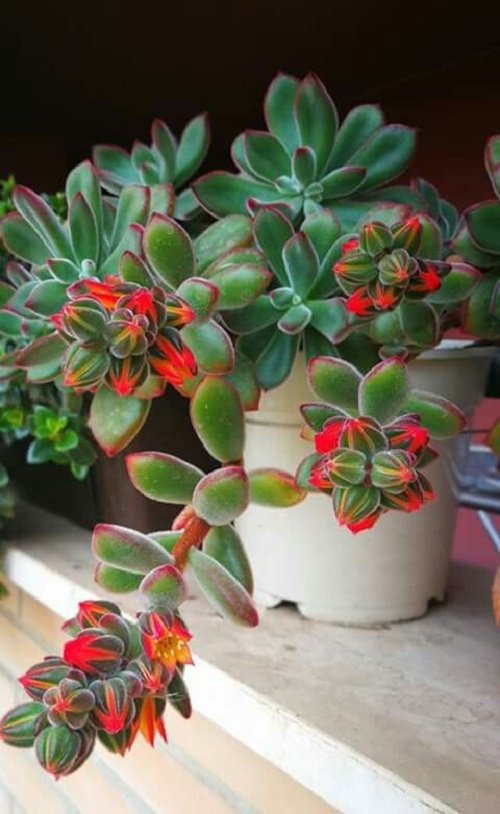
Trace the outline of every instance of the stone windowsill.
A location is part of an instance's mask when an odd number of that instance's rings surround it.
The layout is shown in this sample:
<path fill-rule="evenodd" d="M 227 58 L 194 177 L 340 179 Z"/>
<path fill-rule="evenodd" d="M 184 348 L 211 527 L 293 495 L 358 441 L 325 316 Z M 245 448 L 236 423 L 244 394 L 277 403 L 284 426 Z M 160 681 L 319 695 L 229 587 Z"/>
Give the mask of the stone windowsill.
<path fill-rule="evenodd" d="M 342 628 L 304 620 L 290 607 L 262 612 L 261 625 L 255 630 L 244 630 L 221 620 L 194 591 L 184 607 L 184 616 L 194 634 L 196 666 L 186 673 L 196 710 L 344 814 L 446 812 L 493 814 L 498 811 L 500 772 L 497 757 L 500 751 L 500 634 L 493 622 L 490 606 L 491 573 L 477 568 L 453 565 L 448 604 L 435 609 L 424 619 L 374 630 Z M 62 617 L 73 616 L 77 602 L 101 593 L 93 582 L 89 533 L 39 509 L 23 506 L 7 534 L 6 572 L 10 580 Z M 132 613 L 136 605 L 127 596 L 125 605 Z"/>

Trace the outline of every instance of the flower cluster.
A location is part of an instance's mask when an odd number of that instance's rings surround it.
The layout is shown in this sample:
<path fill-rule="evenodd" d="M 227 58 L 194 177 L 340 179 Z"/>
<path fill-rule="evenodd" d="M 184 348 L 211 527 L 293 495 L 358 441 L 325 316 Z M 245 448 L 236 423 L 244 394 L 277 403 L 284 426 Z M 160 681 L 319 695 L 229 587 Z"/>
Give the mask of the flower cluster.
<path fill-rule="evenodd" d="M 157 734 L 166 741 L 167 736 L 163 720 L 167 699 L 187 718 L 191 713 L 190 703 L 181 675 L 183 664 L 192 663 L 189 645 L 190 635 L 180 619 L 169 611 L 142 612 L 135 623 L 126 620 L 115 603 L 101 601 L 81 602 L 76 617 L 65 623 L 64 629 L 74 637 L 65 644 L 62 657 L 50 656 L 30 668 L 19 680 L 31 700 L 10 710 L 0 721 L 0 739 L 11 745 L 22 747 L 34 746 L 36 755 L 43 768 L 57 778 L 74 773 L 88 758 L 98 740 L 110 751 L 122 755 L 130 749 L 139 731 L 152 746 Z"/>
<path fill-rule="evenodd" d="M 425 259 L 419 255 L 422 243 L 423 229 L 421 220 L 415 216 L 390 228 L 379 222 L 371 222 L 362 227 L 358 235 L 345 241 L 342 247 L 342 256 L 333 266 L 334 275 L 341 289 L 347 296 L 346 305 L 349 312 L 361 318 L 369 318 L 382 311 L 393 310 L 404 298 L 408 300 L 420 300 L 441 287 L 443 277 L 451 270 L 451 265 L 437 260 Z"/>
<path fill-rule="evenodd" d="M 418 469 L 436 458 L 436 453 L 428 447 L 429 433 L 421 424 L 419 416 L 409 414 L 384 427 L 371 417 L 341 417 L 330 419 L 315 437 L 315 449 L 321 456 L 312 468 L 309 479 L 309 484 L 332 495 L 334 512 L 340 525 L 345 525 L 354 533 L 371 528 L 383 512 L 392 509 L 409 512 L 417 510 L 426 502 L 435 498 L 430 484 Z"/>
<path fill-rule="evenodd" d="M 52 318 L 52 323 L 69 346 L 64 365 L 64 385 L 81 390 L 93 390 L 104 382 L 122 396 L 127 396 L 142 385 L 152 372 L 178 387 L 196 374 L 196 362 L 190 350 L 184 346 L 177 328 L 191 322 L 196 315 L 187 303 L 177 296 L 159 287 L 146 288 L 133 283 L 123 282 L 119 277 L 109 276 L 103 282 L 96 278 L 83 278 L 68 288 L 69 301 Z"/>

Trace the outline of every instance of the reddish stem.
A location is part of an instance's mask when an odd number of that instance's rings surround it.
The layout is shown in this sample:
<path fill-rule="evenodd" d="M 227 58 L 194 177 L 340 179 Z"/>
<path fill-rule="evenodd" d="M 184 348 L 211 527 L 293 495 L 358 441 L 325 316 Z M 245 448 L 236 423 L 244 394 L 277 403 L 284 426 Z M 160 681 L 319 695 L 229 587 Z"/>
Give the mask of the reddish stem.
<path fill-rule="evenodd" d="M 194 516 L 186 525 L 181 536 L 175 545 L 172 553 L 178 568 L 182 571 L 186 567 L 188 553 L 191 548 L 200 546 L 204 538 L 211 527 L 208 523 L 198 516 Z"/>

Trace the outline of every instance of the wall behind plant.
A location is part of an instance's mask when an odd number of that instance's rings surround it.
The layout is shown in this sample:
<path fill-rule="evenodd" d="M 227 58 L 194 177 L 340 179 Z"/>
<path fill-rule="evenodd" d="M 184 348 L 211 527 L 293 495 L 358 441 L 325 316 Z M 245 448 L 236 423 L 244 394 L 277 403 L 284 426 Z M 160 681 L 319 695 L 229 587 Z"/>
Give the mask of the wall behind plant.
<path fill-rule="evenodd" d="M 488 189 L 479 179 L 482 145 L 487 134 L 498 130 L 498 79 L 500 72 L 500 11 L 492 12 L 482 0 L 474 3 L 474 13 L 458 14 L 454 2 L 443 0 L 438 4 L 424 0 L 410 9 L 393 0 L 384 3 L 318 0 L 314 5 L 278 0 L 272 4 L 259 0 L 244 4 L 151 2 L 136 6 L 107 1 L 79 3 L 28 0 L 21 5 L 10 3 L 2 11 L 2 134 L 0 138 L 0 170 L 14 168 L 24 183 L 47 187 L 60 185 L 67 167 L 85 157 L 94 141 L 116 141 L 128 145 L 134 137 L 147 138 L 149 121 L 156 115 L 165 116 L 175 130 L 200 109 L 209 109 L 216 138 L 211 165 L 226 163 L 231 139 L 241 128 L 260 125 L 260 101 L 271 76 L 279 69 L 302 74 L 313 68 L 324 78 L 343 111 L 359 99 L 383 100 L 389 116 L 422 127 L 421 150 L 416 169 L 443 184 L 444 190 L 467 202 Z M 463 187 L 464 165 L 469 182 Z"/>

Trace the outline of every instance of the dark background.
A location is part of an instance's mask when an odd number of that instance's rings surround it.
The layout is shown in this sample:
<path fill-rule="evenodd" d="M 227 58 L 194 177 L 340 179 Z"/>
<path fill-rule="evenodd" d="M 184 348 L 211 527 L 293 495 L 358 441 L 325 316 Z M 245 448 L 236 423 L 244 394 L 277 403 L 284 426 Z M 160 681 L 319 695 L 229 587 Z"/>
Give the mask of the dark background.
<path fill-rule="evenodd" d="M 176 133 L 197 111 L 209 110 L 215 142 L 205 168 L 229 165 L 228 150 L 232 137 L 244 128 L 262 126 L 260 107 L 267 85 L 278 69 L 301 76 L 314 69 L 324 80 L 343 114 L 357 101 L 382 102 L 388 118 L 420 128 L 420 146 L 414 170 L 440 186 L 443 194 L 463 206 L 491 193 L 482 168 L 482 152 L 487 136 L 500 131 L 500 10 L 480 2 L 470 3 L 460 12 L 458 2 L 349 2 L 343 0 L 309 3 L 248 1 L 231 5 L 212 2 L 199 7 L 188 2 L 80 3 L 78 2 L 5 3 L 1 15 L 2 97 L 3 118 L 0 140 L 0 173 L 15 172 L 21 182 L 49 192 L 61 186 L 68 168 L 89 155 L 93 142 L 115 142 L 129 147 L 134 138 L 148 139 L 149 122 L 157 115 L 165 119 Z"/>

